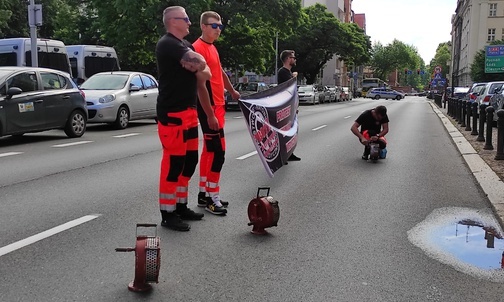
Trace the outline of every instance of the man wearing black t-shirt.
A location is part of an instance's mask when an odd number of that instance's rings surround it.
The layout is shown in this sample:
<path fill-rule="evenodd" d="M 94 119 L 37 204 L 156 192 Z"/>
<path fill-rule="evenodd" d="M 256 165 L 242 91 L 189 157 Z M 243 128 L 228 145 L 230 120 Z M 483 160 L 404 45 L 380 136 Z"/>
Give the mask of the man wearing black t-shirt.
<path fill-rule="evenodd" d="M 163 155 L 161 165 L 159 192 L 159 201 L 162 218 L 161 226 L 180 231 L 186 231 L 190 229 L 189 225 L 181 220 L 200 220 L 204 214 L 196 213 L 187 207 L 188 195 L 188 183 L 196 168 L 198 161 L 198 124 L 196 107 L 198 96 L 202 107 L 207 115 L 209 127 L 214 130 L 218 130 L 218 122 L 213 112 L 205 82 L 211 78 L 211 74 L 203 57 L 195 52 L 191 44 L 183 38 L 189 33 L 190 21 L 183 7 L 173 6 L 165 9 L 163 13 L 163 22 L 168 33 L 158 40 L 156 48 L 156 54 L 159 79 L 159 93 L 157 102 L 158 133 L 163 149 Z"/>
<path fill-rule="evenodd" d="M 295 52 L 292 50 L 285 50 L 280 54 L 280 58 L 284 65 L 278 70 L 277 83 L 280 84 L 286 82 L 292 78 L 297 77 L 298 73 L 291 71 L 292 67 L 296 66 L 296 61 Z M 293 154 L 288 158 L 288 161 L 299 161 L 302 159 Z"/>
<path fill-rule="evenodd" d="M 387 108 L 384 106 L 377 106 L 376 108 L 369 110 L 364 111 L 355 121 L 351 128 L 352 133 L 358 137 L 361 143 L 365 146 L 365 150 L 362 159 L 367 160 L 369 157 L 370 152 L 369 141 L 378 141 L 381 149 L 384 149 L 386 146 L 386 141 L 384 136 L 388 133 L 389 129 L 388 125 L 389 121 L 387 114 Z"/>

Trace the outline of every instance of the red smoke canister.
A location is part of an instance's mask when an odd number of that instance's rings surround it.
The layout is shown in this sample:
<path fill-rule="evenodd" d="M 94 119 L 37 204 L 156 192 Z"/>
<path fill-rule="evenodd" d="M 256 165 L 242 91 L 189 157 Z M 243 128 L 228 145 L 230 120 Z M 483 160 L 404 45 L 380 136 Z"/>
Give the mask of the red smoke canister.
<path fill-rule="evenodd" d="M 129 284 L 128 289 L 135 292 L 144 292 L 152 289 L 152 287 L 149 283 L 158 283 L 158 279 L 160 267 L 160 239 L 157 235 L 157 228 L 155 236 L 138 235 L 138 227 L 151 228 L 151 227 L 156 228 L 157 224 L 136 224 L 136 243 L 135 248 L 115 248 L 116 252 L 135 252 L 135 275 L 134 280 Z"/>
<path fill-rule="evenodd" d="M 249 204 L 248 209 L 248 214 L 250 222 L 249 221 L 248 226 L 253 225 L 252 234 L 263 235 L 268 233 L 265 229 L 273 226 L 277 226 L 280 214 L 279 206 L 278 205 L 278 201 L 274 200 L 273 197 L 269 196 L 270 191 L 270 187 L 260 187 L 258 189 L 256 198 L 252 199 Z M 260 196 L 261 190 L 267 190 L 266 196 Z"/>

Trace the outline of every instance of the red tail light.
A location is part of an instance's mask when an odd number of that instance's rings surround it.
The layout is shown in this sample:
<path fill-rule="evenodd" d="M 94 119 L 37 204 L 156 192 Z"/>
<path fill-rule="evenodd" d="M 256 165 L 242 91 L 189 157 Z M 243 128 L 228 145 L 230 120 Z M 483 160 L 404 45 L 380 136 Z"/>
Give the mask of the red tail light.
<path fill-rule="evenodd" d="M 80 93 L 83 98 L 85 99 L 86 96 L 85 95 L 84 91 L 80 90 L 79 91 Z"/>
<path fill-rule="evenodd" d="M 475 94 L 473 92 L 472 94 L 471 92 L 470 97 L 471 100 L 475 100 L 477 98 Z"/>
<path fill-rule="evenodd" d="M 483 99 L 483 103 L 484 101 L 485 103 L 490 101 L 490 96 L 489 95 L 485 96 L 485 98 Z"/>

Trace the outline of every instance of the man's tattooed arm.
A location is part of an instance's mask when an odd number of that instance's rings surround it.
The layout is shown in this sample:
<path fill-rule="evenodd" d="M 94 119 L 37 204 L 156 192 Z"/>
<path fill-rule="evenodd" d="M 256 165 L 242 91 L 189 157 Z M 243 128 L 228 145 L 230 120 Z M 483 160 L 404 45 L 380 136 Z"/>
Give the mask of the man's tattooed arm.
<path fill-rule="evenodd" d="M 183 67 L 188 70 L 192 72 L 197 72 L 205 70 L 205 69 L 207 65 L 205 60 L 203 56 L 191 50 L 190 50 L 183 56 L 180 62 Z"/>

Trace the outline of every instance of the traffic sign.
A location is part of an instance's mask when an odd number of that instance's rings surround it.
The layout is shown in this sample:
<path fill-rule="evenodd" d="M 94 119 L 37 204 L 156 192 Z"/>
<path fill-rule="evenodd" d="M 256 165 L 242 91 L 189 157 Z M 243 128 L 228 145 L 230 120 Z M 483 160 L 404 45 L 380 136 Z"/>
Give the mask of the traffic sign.
<path fill-rule="evenodd" d="M 440 73 L 436 73 L 434 77 L 435 80 L 441 80 L 442 78 Z"/>
<path fill-rule="evenodd" d="M 485 73 L 504 73 L 504 45 L 493 45 L 489 46 L 486 46 L 485 53 Z"/>
<path fill-rule="evenodd" d="M 440 74 L 442 70 L 441 66 L 436 66 L 434 72 L 435 70 L 435 74 Z"/>

